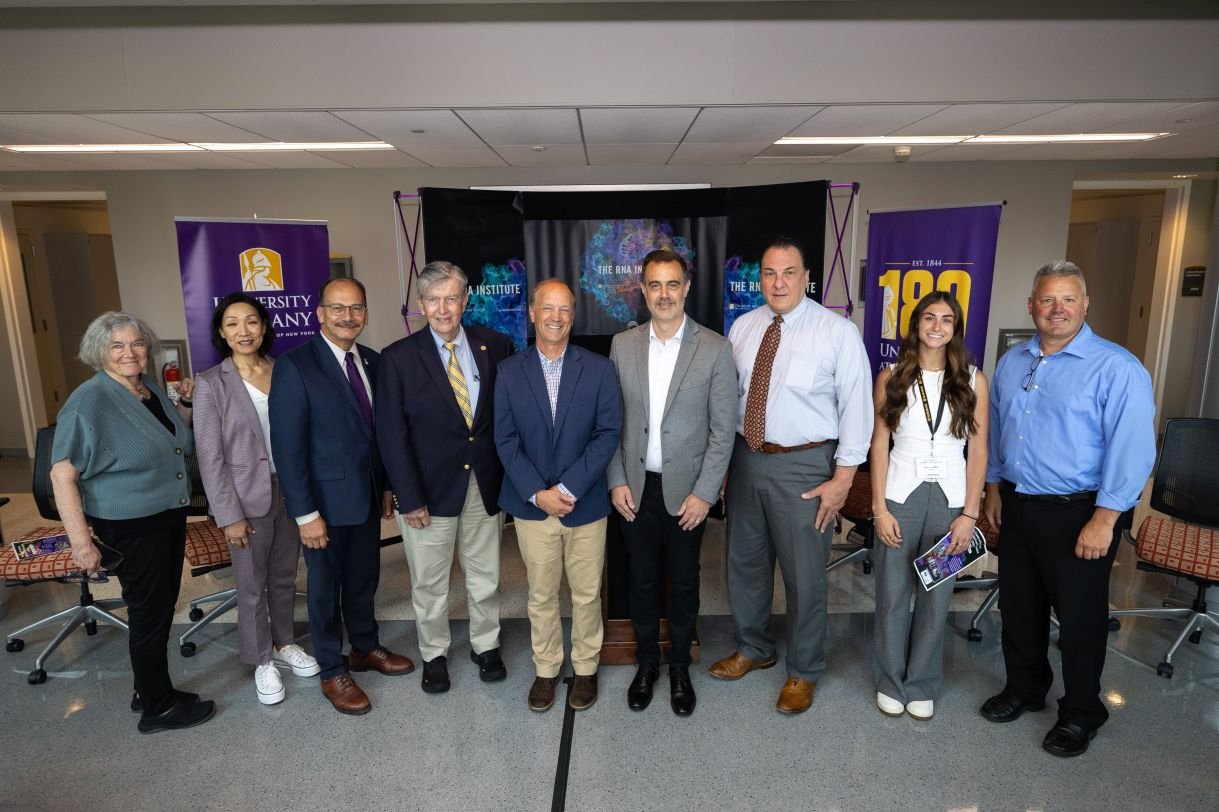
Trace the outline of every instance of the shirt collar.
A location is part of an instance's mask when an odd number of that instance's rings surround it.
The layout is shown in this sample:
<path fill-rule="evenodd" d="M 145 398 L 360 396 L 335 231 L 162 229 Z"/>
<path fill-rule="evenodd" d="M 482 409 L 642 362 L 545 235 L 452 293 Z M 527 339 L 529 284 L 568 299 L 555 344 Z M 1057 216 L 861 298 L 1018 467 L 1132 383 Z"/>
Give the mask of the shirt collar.
<path fill-rule="evenodd" d="M 350 350 L 344 350 L 328 338 L 324 333 L 319 331 L 318 336 L 319 334 L 340 362 L 344 361 L 347 352 L 354 352 L 359 358 L 359 353 L 354 342 Z"/>
<path fill-rule="evenodd" d="M 656 333 L 653 321 L 649 320 L 649 338 L 662 342 L 667 345 L 669 341 L 676 341 L 680 343 L 684 335 L 684 330 L 686 326 L 688 317 L 683 315 L 681 323 L 675 333 L 668 341 L 663 341 Z"/>
<path fill-rule="evenodd" d="M 565 346 L 563 351 L 557 359 L 552 362 L 535 344 L 535 350 L 540 360 L 544 366 L 556 367 L 561 366 L 565 358 L 567 350 L 570 346 L 570 344 Z"/>
<path fill-rule="evenodd" d="M 429 326 L 429 330 L 439 350 L 445 350 L 444 345 L 447 341 L 437 333 L 434 329 Z M 455 348 L 459 348 L 463 346 L 465 338 L 464 329 L 459 324 L 459 329 L 457 334 L 453 341 Z"/>
<path fill-rule="evenodd" d="M 1086 322 L 1066 346 L 1061 349 L 1058 353 L 1066 353 L 1081 358 L 1087 358 L 1088 348 L 1092 341 L 1094 334 Z M 1032 356 L 1041 356 L 1039 335 L 1035 335 L 1025 346 L 1026 352 Z"/>
<path fill-rule="evenodd" d="M 784 324 L 798 320 L 803 317 L 810 308 L 811 300 L 804 294 L 800 303 L 790 311 L 782 316 Z M 767 309 L 770 315 L 770 321 L 777 315 L 767 304 Z"/>

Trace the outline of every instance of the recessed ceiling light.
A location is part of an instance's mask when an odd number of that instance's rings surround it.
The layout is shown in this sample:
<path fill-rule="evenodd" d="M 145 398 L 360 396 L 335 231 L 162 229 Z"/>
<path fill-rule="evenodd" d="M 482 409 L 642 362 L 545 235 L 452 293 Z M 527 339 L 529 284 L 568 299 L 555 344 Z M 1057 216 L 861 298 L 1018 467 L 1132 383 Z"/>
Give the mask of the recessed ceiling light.
<path fill-rule="evenodd" d="M 1175 120 L 1175 123 L 1183 124 L 1192 122 L 1192 118 L 1182 118 Z"/>
<path fill-rule="evenodd" d="M 535 152 L 543 152 L 547 149 L 545 145 L 532 145 L 531 150 Z"/>
<path fill-rule="evenodd" d="M 423 134 L 425 133 L 425 129 L 420 128 L 418 129 L 414 129 L 410 130 L 411 133 L 416 134 Z"/>
<path fill-rule="evenodd" d="M 1176 174 L 1172 175 L 1172 179 L 1189 179 L 1198 177 L 1197 173 L 1190 173 L 1188 174 Z"/>

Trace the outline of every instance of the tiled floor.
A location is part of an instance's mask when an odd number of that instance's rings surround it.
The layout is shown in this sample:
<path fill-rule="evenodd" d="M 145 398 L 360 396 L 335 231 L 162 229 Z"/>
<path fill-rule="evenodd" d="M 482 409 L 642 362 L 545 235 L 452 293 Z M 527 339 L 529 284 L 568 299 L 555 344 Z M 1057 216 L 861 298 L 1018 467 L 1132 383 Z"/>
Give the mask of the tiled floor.
<path fill-rule="evenodd" d="M 856 564 L 831 575 L 829 669 L 810 712 L 789 718 L 773 710 L 784 669 L 754 673 L 738 683 L 720 683 L 705 675 L 706 664 L 732 649 L 732 629 L 722 588 L 721 531 L 709 531 L 703 559 L 704 611 L 699 627 L 706 661 L 693 672 L 700 705 L 689 720 L 672 715 L 662 688 L 650 709 L 638 714 L 625 707 L 632 667 L 602 667 L 599 703 L 574 718 L 567 810 L 878 809 L 1210 810 L 1219 808 L 1219 778 L 1213 764 L 1219 729 L 1219 634 L 1181 649 L 1172 680 L 1157 677 L 1154 668 L 1176 632 L 1174 623 L 1128 618 L 1112 637 L 1103 693 L 1113 715 L 1086 756 L 1072 761 L 1053 759 L 1038 747 L 1053 718 L 1052 708 L 1008 725 L 991 725 L 976 715 L 980 702 L 1003 686 L 997 612 L 984 620 L 982 642 L 966 642 L 967 612 L 953 612 L 946 642 L 946 688 L 931 722 L 884 718 L 875 708 L 869 672 L 872 583 Z M 178 685 L 216 699 L 221 711 L 212 722 L 189 731 L 140 736 L 128 708 L 131 677 L 122 633 L 104 627 L 92 638 L 78 632 L 51 658 L 47 683 L 31 687 L 25 680 L 38 645 L 50 635 L 32 635 L 24 652 L 2 655 L 9 668 L 0 674 L 0 803 L 48 810 L 167 809 L 336 809 L 543 810 L 551 807 L 564 717 L 559 707 L 541 715 L 528 712 L 524 699 L 532 677 L 519 555 L 510 533 L 505 537 L 505 656 L 510 674 L 504 683 L 482 684 L 469 660 L 465 621 L 454 622 L 451 694 L 430 697 L 418 689 L 418 676 L 359 675 L 375 706 L 371 715 L 353 718 L 335 714 L 312 681 L 286 676 L 288 700 L 270 708 L 257 703 L 248 669 L 236 661 L 236 628 L 229 617 L 200 633 L 198 655 L 186 660 L 170 649 L 171 666 Z M 378 608 L 385 644 L 418 659 L 401 547 L 385 548 Z M 1112 598 L 1117 605 L 1155 605 L 1171 590 L 1167 578 L 1138 572 L 1125 544 L 1113 577 Z M 9 590 L 10 615 L 0 625 L 6 632 L 75 599 L 69 586 L 48 584 Z M 19 501 L 0 512 L 7 537 L 36 517 Z M 184 595 L 214 589 L 213 575 L 185 584 Z M 454 615 L 464 616 L 464 595 L 454 588 Z M 979 595 L 960 593 L 957 609 L 972 607 Z"/>

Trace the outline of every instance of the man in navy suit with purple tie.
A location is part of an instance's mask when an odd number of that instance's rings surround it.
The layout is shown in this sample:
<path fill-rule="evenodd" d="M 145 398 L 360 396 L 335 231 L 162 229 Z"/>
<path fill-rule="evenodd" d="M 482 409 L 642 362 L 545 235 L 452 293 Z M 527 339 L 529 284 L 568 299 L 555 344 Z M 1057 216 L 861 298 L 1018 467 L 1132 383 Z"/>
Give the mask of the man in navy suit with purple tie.
<path fill-rule="evenodd" d="M 308 570 L 308 604 L 310 628 L 324 693 L 338 711 L 349 714 L 367 714 L 372 704 L 348 672 L 372 669 L 388 675 L 409 674 L 415 666 L 408 658 L 388 651 L 379 641 L 373 603 L 379 577 L 380 519 L 392 517 L 390 495 L 384 488 L 385 475 L 376 444 L 372 403 L 379 354 L 355 342 L 368 322 L 364 285 L 354 279 L 330 279 L 320 287 L 317 315 L 321 331 L 309 342 L 286 353 L 276 362 L 269 405 L 272 449 L 288 511 L 298 524 Z M 342 656 L 344 624 L 351 639 L 350 657 Z"/>

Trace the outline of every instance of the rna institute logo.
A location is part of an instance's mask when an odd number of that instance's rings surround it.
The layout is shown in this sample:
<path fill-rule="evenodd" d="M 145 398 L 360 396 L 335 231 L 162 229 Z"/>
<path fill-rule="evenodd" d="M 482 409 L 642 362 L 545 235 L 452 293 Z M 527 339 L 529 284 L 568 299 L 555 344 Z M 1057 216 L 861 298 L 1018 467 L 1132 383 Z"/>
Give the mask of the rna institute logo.
<path fill-rule="evenodd" d="M 254 247 L 240 253 L 242 291 L 284 291 L 284 285 L 281 256 L 278 252 L 270 248 Z"/>

